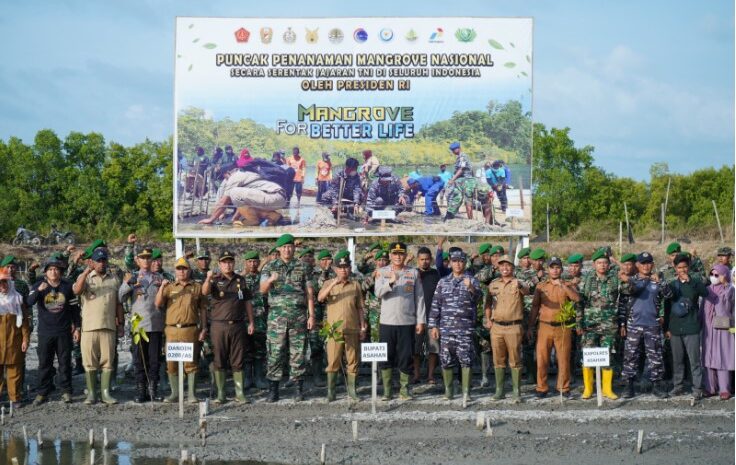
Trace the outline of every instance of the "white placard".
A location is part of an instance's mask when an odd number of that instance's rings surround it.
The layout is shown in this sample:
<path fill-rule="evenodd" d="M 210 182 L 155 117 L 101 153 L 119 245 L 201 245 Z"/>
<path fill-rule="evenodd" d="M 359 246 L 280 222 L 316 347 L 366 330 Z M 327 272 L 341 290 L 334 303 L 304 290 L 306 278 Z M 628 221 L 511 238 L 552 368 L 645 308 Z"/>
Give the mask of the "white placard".
<path fill-rule="evenodd" d="M 396 212 L 393 210 L 373 210 L 372 213 L 372 219 L 383 219 L 394 220 L 396 217 Z"/>
<path fill-rule="evenodd" d="M 194 362 L 194 343 L 167 343 L 166 348 L 166 358 L 167 362 Z"/>
<path fill-rule="evenodd" d="M 519 218 L 524 217 L 524 213 L 523 209 L 519 208 L 507 208 L 506 215 L 506 217 L 517 217 Z"/>
<path fill-rule="evenodd" d="M 388 361 L 387 350 L 387 343 L 361 343 L 361 362 L 383 362 Z"/>
<path fill-rule="evenodd" d="M 601 347 L 603 348 L 583 348 L 583 367 L 606 367 L 610 366 L 610 352 L 609 348 Z"/>

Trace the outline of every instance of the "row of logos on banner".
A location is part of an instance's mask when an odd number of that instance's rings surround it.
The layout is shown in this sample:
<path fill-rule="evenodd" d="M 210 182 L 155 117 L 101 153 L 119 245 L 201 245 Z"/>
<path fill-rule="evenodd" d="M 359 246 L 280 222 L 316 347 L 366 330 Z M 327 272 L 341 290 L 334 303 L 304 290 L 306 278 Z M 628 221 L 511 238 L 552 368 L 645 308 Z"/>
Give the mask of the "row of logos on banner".
<path fill-rule="evenodd" d="M 473 42 L 478 34 L 471 28 L 458 28 L 454 34 L 454 39 L 459 42 L 466 43 Z M 428 43 L 444 43 L 446 36 L 444 28 L 438 27 L 427 36 Z M 353 39 L 358 43 L 363 43 L 368 41 L 372 34 L 364 28 L 360 27 L 352 31 Z M 336 44 L 343 42 L 346 34 L 339 28 L 332 28 L 327 35 L 329 42 Z M 311 29 L 305 27 L 304 42 L 312 44 L 317 43 L 320 37 L 319 28 Z M 262 27 L 259 32 L 261 43 L 268 44 L 273 42 L 275 31 L 270 27 Z M 299 40 L 298 33 L 288 26 L 286 30 L 281 35 L 284 43 L 291 44 Z M 384 42 L 391 42 L 397 36 L 391 28 L 383 28 L 378 31 L 377 37 Z M 234 32 L 237 43 L 247 43 L 251 38 L 251 32 L 247 29 L 242 27 Z M 403 34 L 403 39 L 408 42 L 416 42 L 421 38 L 413 28 Z"/>

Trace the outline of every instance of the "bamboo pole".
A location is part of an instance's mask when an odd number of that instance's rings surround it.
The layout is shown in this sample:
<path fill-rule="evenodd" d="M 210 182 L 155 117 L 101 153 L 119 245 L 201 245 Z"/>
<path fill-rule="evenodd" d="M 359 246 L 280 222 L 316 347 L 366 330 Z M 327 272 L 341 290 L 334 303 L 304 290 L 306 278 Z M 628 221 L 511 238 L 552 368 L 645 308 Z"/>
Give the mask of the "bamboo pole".
<path fill-rule="evenodd" d="M 661 244 L 664 244 L 665 240 L 665 207 L 664 203 L 661 203 Z"/>
<path fill-rule="evenodd" d="M 338 197 L 337 204 L 338 208 L 337 215 L 337 226 L 340 226 L 342 206 L 343 206 L 342 201 L 343 194 L 344 190 L 345 178 L 341 176 L 339 187 Z"/>
<path fill-rule="evenodd" d="M 549 203 L 547 203 L 546 206 L 546 242 L 549 243 L 550 229 L 550 214 Z"/>
<path fill-rule="evenodd" d="M 721 244 L 725 243 L 724 242 L 723 230 L 722 229 L 716 204 L 715 200 L 712 200 L 713 207 L 714 209 L 717 222 L 719 230 L 721 240 Z"/>
<path fill-rule="evenodd" d="M 630 245 L 633 242 L 629 239 L 631 230 L 630 225 L 628 213 L 627 206 L 626 202 L 624 202 L 625 215 L 627 231 L 627 241 Z"/>
<path fill-rule="evenodd" d="M 623 232 L 623 223 L 621 222 L 619 222 L 619 258 L 622 254 L 622 250 Z"/>
<path fill-rule="evenodd" d="M 672 177 L 668 178 L 668 183 L 666 193 L 665 204 L 665 212 L 667 211 L 668 201 L 670 190 L 671 182 L 671 178 Z"/>
<path fill-rule="evenodd" d="M 523 177 L 519 176 L 519 186 L 520 204 L 520 208 L 523 210 L 525 208 L 525 204 L 523 192 L 523 185 L 522 178 Z"/>

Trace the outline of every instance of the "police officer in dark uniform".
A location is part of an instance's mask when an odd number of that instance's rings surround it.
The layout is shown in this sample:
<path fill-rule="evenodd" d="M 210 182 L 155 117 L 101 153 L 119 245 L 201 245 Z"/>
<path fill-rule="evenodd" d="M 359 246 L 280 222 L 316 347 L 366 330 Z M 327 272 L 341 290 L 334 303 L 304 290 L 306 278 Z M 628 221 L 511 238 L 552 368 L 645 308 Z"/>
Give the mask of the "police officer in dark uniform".
<path fill-rule="evenodd" d="M 214 357 L 214 375 L 217 388 L 217 397 L 214 402 L 220 404 L 225 402 L 225 388 L 226 368 L 231 368 L 235 387 L 236 402 L 248 402 L 244 392 L 244 375 L 243 370 L 245 350 L 246 327 L 244 323 L 246 318 L 248 322 L 247 334 L 251 336 L 254 332 L 254 320 L 251 302 L 252 297 L 244 277 L 234 272 L 234 256 L 230 251 L 224 250 L 219 257 L 220 274 L 215 275 L 212 270 L 208 271 L 202 287 L 202 294 L 211 296 L 212 300 L 211 321 L 211 338 L 213 343 Z"/>

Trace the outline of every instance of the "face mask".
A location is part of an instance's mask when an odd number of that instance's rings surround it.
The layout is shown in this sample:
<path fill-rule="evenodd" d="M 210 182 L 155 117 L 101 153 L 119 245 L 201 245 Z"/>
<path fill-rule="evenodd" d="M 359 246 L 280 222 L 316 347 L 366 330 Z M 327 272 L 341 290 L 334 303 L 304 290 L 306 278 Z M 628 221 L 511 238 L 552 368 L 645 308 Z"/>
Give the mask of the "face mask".
<path fill-rule="evenodd" d="M 719 284 L 720 281 L 718 277 L 712 276 L 709 277 L 709 278 L 712 285 L 716 285 Z"/>

